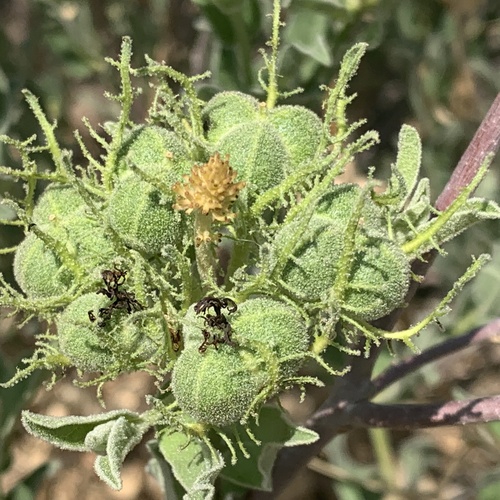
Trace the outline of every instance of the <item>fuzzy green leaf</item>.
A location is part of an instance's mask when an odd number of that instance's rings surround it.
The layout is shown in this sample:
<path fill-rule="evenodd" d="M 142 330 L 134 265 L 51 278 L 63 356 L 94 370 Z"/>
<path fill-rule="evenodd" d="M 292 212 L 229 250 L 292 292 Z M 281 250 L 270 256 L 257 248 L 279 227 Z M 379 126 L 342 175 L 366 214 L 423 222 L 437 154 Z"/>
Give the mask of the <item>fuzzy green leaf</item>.
<path fill-rule="evenodd" d="M 85 444 L 88 449 L 98 454 L 106 454 L 107 443 L 111 432 L 116 422 L 117 421 L 113 420 L 99 425 L 93 429 L 86 435 L 85 440 Z"/>
<path fill-rule="evenodd" d="M 243 439 L 243 445 L 249 452 L 251 459 L 239 459 L 235 465 L 227 464 L 222 474 L 223 477 L 234 483 L 248 488 L 268 491 L 272 491 L 272 479 L 271 474 L 277 454 L 281 448 L 293 446 L 306 445 L 313 443 L 319 438 L 318 434 L 311 430 L 293 424 L 289 421 L 285 412 L 277 406 L 265 406 L 260 412 L 257 426 L 254 422 L 250 427 L 250 431 L 261 444 L 257 445 L 246 433 L 242 427 L 239 431 L 240 435 L 247 436 Z"/>
<path fill-rule="evenodd" d="M 419 229 L 427 224 L 430 218 L 432 206 L 430 199 L 430 186 L 428 178 L 424 178 L 419 181 L 404 211 L 396 217 L 392 224 L 392 228 L 395 239 L 401 245 L 412 239 Z"/>
<path fill-rule="evenodd" d="M 31 434 L 54 445 L 61 449 L 77 451 L 90 451 L 89 447 L 86 443 L 86 438 L 87 434 L 99 426 L 106 423 L 120 418 L 124 418 L 130 421 L 140 421 L 139 415 L 133 412 L 126 410 L 117 410 L 106 413 L 87 416 L 78 416 L 58 417 L 36 414 L 27 410 L 22 413 L 22 422 L 26 430 Z"/>
<path fill-rule="evenodd" d="M 191 500 L 209 500 L 213 498 L 215 491 L 213 484 L 216 478 L 225 465 L 221 455 L 217 451 L 217 457 L 209 450 L 207 445 L 200 441 L 189 437 L 184 433 L 177 431 L 163 433 L 159 440 L 159 448 L 161 453 L 170 465 L 174 476 L 188 493 L 184 498 Z"/>
<path fill-rule="evenodd" d="M 151 458 L 146 466 L 146 471 L 154 477 L 159 484 L 165 498 L 169 500 L 179 500 L 183 497 L 183 492 L 182 488 L 178 482 L 174 477 L 169 463 L 165 459 L 161 453 L 158 445 L 158 441 L 155 439 L 147 442 L 146 446 L 151 455 Z"/>
<path fill-rule="evenodd" d="M 348 126 L 346 114 L 346 107 L 354 96 L 347 97 L 346 93 L 349 82 L 354 76 L 358 70 L 361 59 L 366 51 L 367 47 L 367 43 L 357 43 L 347 51 L 343 58 L 337 79 L 334 87 L 329 90 L 328 98 L 325 104 L 324 125 L 324 138 L 330 137 L 330 126 L 332 122 L 336 122 L 337 131 L 336 135 L 340 136 L 348 130 Z"/>
<path fill-rule="evenodd" d="M 106 439 L 106 446 L 105 451 L 106 455 L 97 457 L 94 466 L 96 474 L 106 483 L 114 489 L 119 490 L 122 486 L 122 482 L 120 474 L 122 464 L 126 456 L 141 440 L 144 434 L 149 427 L 148 425 L 129 422 L 126 417 L 123 416 L 112 422 L 101 425 L 92 432 L 90 441 L 94 446 L 101 447 Z"/>
<path fill-rule="evenodd" d="M 431 240 L 427 241 L 427 243 L 420 247 L 418 253 L 422 254 L 454 238 L 461 233 L 474 224 L 481 221 L 491 219 L 500 219 L 500 207 L 496 202 L 487 200 L 480 198 L 473 198 L 466 201 L 462 207 L 450 217 L 448 221 L 444 224 Z M 432 226 L 435 221 L 429 221 L 423 226 L 419 229 L 424 231 Z"/>
<path fill-rule="evenodd" d="M 437 242 L 436 237 L 446 226 L 454 216 L 464 210 L 469 201 L 469 197 L 474 191 L 484 177 L 493 158 L 493 155 L 488 155 L 483 162 L 473 178 L 466 187 L 465 186 L 454 200 L 439 216 L 432 219 L 427 226 L 420 227 L 412 240 L 405 243 L 402 248 L 409 258 L 417 257 L 432 248 L 437 249 Z"/>
<path fill-rule="evenodd" d="M 402 208 L 412 193 L 417 182 L 421 164 L 421 160 L 422 148 L 420 138 L 418 132 L 412 127 L 408 125 L 403 125 L 400 132 L 398 140 L 398 153 L 395 168 L 396 172 L 403 178 L 404 185 L 400 186 L 401 190 L 399 198 L 399 207 Z M 391 179 L 391 185 L 393 181 L 394 173 Z"/>

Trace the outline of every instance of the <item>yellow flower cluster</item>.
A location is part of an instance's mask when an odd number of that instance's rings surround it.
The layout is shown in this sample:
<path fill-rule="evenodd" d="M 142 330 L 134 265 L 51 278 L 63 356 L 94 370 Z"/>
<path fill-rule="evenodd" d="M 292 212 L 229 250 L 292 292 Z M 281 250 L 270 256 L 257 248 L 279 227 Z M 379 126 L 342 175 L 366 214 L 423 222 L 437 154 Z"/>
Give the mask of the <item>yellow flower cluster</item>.
<path fill-rule="evenodd" d="M 218 152 L 214 154 L 206 164 L 193 166 L 190 175 L 183 176 L 184 183 L 174 183 L 173 190 L 178 196 L 173 208 L 177 210 L 184 210 L 189 214 L 198 209 L 204 215 L 210 215 L 213 221 L 221 223 L 229 223 L 235 218 L 235 213 L 231 211 L 230 206 L 236 200 L 241 189 L 245 186 L 245 182 L 235 182 L 237 174 L 229 164 L 229 156 L 222 160 Z"/>

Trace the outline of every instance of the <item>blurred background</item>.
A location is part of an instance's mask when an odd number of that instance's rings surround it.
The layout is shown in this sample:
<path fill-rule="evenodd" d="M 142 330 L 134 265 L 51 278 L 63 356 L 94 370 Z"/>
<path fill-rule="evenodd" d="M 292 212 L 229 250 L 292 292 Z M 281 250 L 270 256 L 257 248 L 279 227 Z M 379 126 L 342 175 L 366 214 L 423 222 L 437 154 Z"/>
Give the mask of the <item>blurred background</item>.
<path fill-rule="evenodd" d="M 500 2 L 496 0 L 287 0 L 284 4 L 279 84 L 282 90 L 305 89 L 286 103 L 305 105 L 321 115 L 324 94 L 318 86 L 334 82 L 344 51 L 358 41 L 368 42 L 370 48 L 350 89 L 359 95 L 350 109 L 351 119 L 367 118 L 367 127 L 380 131 L 381 144 L 359 158 L 345 180 L 360 183 L 369 166 L 376 166 L 378 178 L 386 178 L 395 155 L 398 130 L 404 122 L 417 127 L 423 140 L 423 175 L 430 178 L 434 199 L 441 190 L 500 88 Z M 81 121 L 86 116 L 94 127 L 117 117 L 117 106 L 103 94 L 115 91 L 119 79 L 104 57 L 117 57 L 122 36 L 131 35 L 134 45 L 133 65 L 144 65 L 144 53 L 190 75 L 210 70 L 212 77 L 199 84 L 200 96 L 207 99 L 220 90 L 238 90 L 263 98 L 256 73 L 263 64 L 258 51 L 270 36 L 271 0 L 101 0 L 75 1 L 35 0 L 0 0 L 0 132 L 22 140 L 40 131 L 20 92 L 25 87 L 37 95 L 50 119 L 58 121 L 58 138 L 63 146 L 73 151 L 75 163 L 84 162 L 72 133 L 78 129 L 92 152 L 100 154 Z M 415 431 L 358 431 L 336 438 L 282 499 L 369 499 L 390 498 L 497 499 L 500 488 L 500 423 L 477 426 Z M 160 499 L 160 489 L 143 470 L 148 458 L 144 445 L 135 449 L 124 466 L 124 490 L 114 493 L 93 475 L 91 454 L 63 453 L 27 436 L 18 421 L 21 408 L 55 415 L 84 414 L 101 411 L 92 391 L 75 388 L 70 382 L 60 382 L 51 393 L 39 388 L 44 374 L 36 374 L 10 390 L 0 390 L 0 499 Z M 446 246 L 448 256 L 436 262 L 402 321 L 410 323 L 425 314 L 443 296 L 469 264 L 471 255 L 490 251 L 494 259 L 458 300 L 443 321 L 444 331 L 429 327 L 417 341 L 421 349 L 447 336 L 460 334 L 497 316 L 500 310 L 500 225 L 493 222 L 481 224 Z M 500 349 L 491 346 L 472 349 L 425 368 L 382 393 L 377 401 L 439 401 L 499 393 Z M 18 329 L 19 318 L 0 319 L 0 380 L 7 380 L 18 361 L 33 351 L 34 335 L 44 330 L 33 320 Z M 127 375 L 104 387 L 109 408 L 144 409 L 143 395 L 152 381 L 145 375 Z M 284 402 L 300 421 L 326 396 L 323 391 L 315 391 L 300 407 L 294 395 L 285 395 Z M 500 201 L 498 185 L 500 158 L 496 159 L 478 194 Z M 14 247 L 24 236 L 13 226 L 0 227 L 0 248 Z M 134 107 L 133 118 L 140 123 L 146 114 L 150 93 L 146 87 Z M 15 167 L 20 159 L 3 143 L 0 147 L 0 165 Z M 0 175 L 0 193 L 22 194 L 22 185 Z M 12 282 L 12 252 L 0 255 L 0 271 Z M 389 354 L 382 355 L 376 368 L 380 370 L 391 361 Z M 0 219 L 11 216 L 5 207 L 0 206 Z M 409 355 L 406 349 L 397 349 L 397 356 Z M 39 158 L 50 169 L 49 158 Z"/>

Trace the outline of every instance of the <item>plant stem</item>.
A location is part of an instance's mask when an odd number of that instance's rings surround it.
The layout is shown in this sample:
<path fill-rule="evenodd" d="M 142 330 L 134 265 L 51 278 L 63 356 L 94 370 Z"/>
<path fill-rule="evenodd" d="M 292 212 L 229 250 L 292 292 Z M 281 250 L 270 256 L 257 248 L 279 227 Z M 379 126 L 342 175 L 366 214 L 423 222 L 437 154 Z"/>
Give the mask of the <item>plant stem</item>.
<path fill-rule="evenodd" d="M 205 287 L 210 284 L 215 284 L 217 277 L 217 267 L 218 269 L 213 243 L 203 241 L 197 245 L 195 250 L 196 256 L 196 262 L 201 281 Z M 211 217 L 198 213 L 195 216 L 195 235 L 203 235 L 207 232 L 210 232 L 211 224 Z"/>
<path fill-rule="evenodd" d="M 379 428 L 369 429 L 370 439 L 372 443 L 373 449 L 378 465 L 380 475 L 385 485 L 384 491 L 394 491 L 397 487 L 395 480 L 396 475 L 395 474 L 396 464 L 392 447 L 390 441 L 390 434 L 387 429 Z"/>
<path fill-rule="evenodd" d="M 270 41 L 271 49 L 271 56 L 270 63 L 268 66 L 268 76 L 269 80 L 268 84 L 267 108 L 270 109 L 275 106 L 278 96 L 278 91 L 277 80 L 278 76 L 277 71 L 277 64 L 279 41 L 280 13 L 281 8 L 280 4 L 280 0 L 274 0 L 272 17 L 273 21 L 271 43 Z"/>

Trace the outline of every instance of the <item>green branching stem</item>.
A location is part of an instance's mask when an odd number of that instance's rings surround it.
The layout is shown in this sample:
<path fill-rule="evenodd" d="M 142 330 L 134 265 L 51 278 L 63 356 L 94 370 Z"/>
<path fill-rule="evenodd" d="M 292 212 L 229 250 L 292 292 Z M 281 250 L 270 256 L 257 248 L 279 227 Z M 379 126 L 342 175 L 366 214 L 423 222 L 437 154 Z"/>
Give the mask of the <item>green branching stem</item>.
<path fill-rule="evenodd" d="M 177 71 L 170 67 L 163 64 L 159 64 L 146 56 L 148 67 L 137 70 L 137 75 L 142 75 L 155 76 L 163 78 L 168 77 L 181 85 L 186 94 L 187 99 L 190 105 L 188 109 L 191 133 L 194 138 L 202 138 L 204 134 L 203 129 L 203 123 L 201 115 L 202 107 L 204 103 L 199 99 L 194 84 L 198 81 L 206 78 L 211 75 L 209 71 L 202 74 L 189 77 Z"/>
<path fill-rule="evenodd" d="M 252 216 L 256 218 L 260 216 L 267 208 L 271 208 L 276 203 L 280 203 L 285 204 L 286 197 L 293 199 L 294 195 L 304 186 L 316 178 L 327 174 L 328 180 L 324 183 L 329 185 L 333 179 L 341 173 L 348 162 L 352 160 L 352 156 L 356 153 L 367 149 L 379 141 L 378 134 L 374 131 L 370 131 L 357 140 L 355 143 L 345 147 L 341 153 L 334 151 L 323 157 L 315 157 L 297 171 L 288 176 L 278 185 L 259 195 L 252 205 L 250 209 Z M 342 137 L 343 141 L 351 133 L 362 125 L 365 121 L 358 121 L 350 126 L 347 132 Z M 309 189 L 308 196 L 313 197 Z M 317 192 L 320 188 L 315 188 Z M 297 208 L 296 211 L 301 212 Z M 324 189 L 324 184 L 321 188 Z"/>
<path fill-rule="evenodd" d="M 368 131 L 357 140 L 346 148 L 345 152 L 342 156 L 331 168 L 322 180 L 309 191 L 302 201 L 289 211 L 286 218 L 286 223 L 290 222 L 298 215 L 305 212 L 305 207 L 313 208 L 323 195 L 328 192 L 334 179 L 342 172 L 346 164 L 351 161 L 354 155 L 370 148 L 379 141 L 379 136 L 377 132 L 373 131 Z"/>
<path fill-rule="evenodd" d="M 266 57 L 266 64 L 268 72 L 267 99 L 266 104 L 268 109 L 272 109 L 275 105 L 279 96 L 277 80 L 278 79 L 277 68 L 278 52 L 279 44 L 280 12 L 281 9 L 280 0 L 274 0 L 272 17 L 273 21 L 272 26 L 272 36 L 270 42 L 267 43 L 271 48 L 271 55 L 268 61 Z"/>
<path fill-rule="evenodd" d="M 217 271 L 218 267 L 213 244 L 212 242 L 205 242 L 203 241 L 197 245 L 195 250 L 197 267 L 202 283 L 206 286 L 215 285 L 217 278 Z M 195 216 L 195 234 L 203 234 L 207 227 L 207 220 L 211 217 L 198 213 Z"/>
<path fill-rule="evenodd" d="M 224 288 L 229 291 L 232 286 L 231 278 L 232 278 L 236 270 L 244 266 L 249 262 L 249 258 L 252 246 L 257 244 L 253 241 L 248 239 L 248 228 L 251 224 L 251 220 L 246 215 L 244 211 L 239 211 L 237 217 L 234 222 L 234 227 L 235 233 L 239 236 L 234 238 L 233 244 L 233 248 L 228 266 L 224 278 Z"/>
<path fill-rule="evenodd" d="M 31 170 L 18 170 L 3 166 L 0 166 L 0 174 L 6 175 L 25 180 L 27 182 L 34 180 L 43 180 L 52 183 L 63 183 L 67 182 L 67 177 L 58 173 L 44 172 L 35 172 Z"/>
<path fill-rule="evenodd" d="M 18 246 L 19 245 L 14 245 L 16 246 L 9 247 L 5 247 L 0 249 L 0 255 L 6 255 L 12 253 L 13 253 L 17 250 Z M 0 220 L 0 224 L 2 223 Z"/>
<path fill-rule="evenodd" d="M 94 158 L 93 158 L 88 149 L 84 143 L 79 131 L 75 131 L 74 136 L 78 143 L 82 152 L 83 156 L 86 158 L 93 170 L 91 168 L 91 173 L 98 172 L 103 172 L 103 166 Z"/>
<path fill-rule="evenodd" d="M 12 378 L 4 383 L 0 383 L 0 388 L 8 388 L 13 386 L 30 375 L 35 371 L 39 369 L 45 369 L 51 372 L 73 365 L 72 364 L 69 359 L 49 344 L 49 342 L 53 340 L 49 334 L 44 336 L 41 336 L 37 342 L 38 348 L 30 358 L 26 358 L 21 361 L 27 366 L 24 368 L 18 368 L 16 372 Z"/>
<path fill-rule="evenodd" d="M 113 180 L 118 164 L 118 154 L 123 141 L 126 128 L 129 122 L 130 113 L 133 101 L 133 91 L 130 76 L 131 69 L 130 67 L 132 51 L 131 48 L 132 43 L 130 37 L 124 37 L 122 43 L 119 63 L 113 60 L 108 60 L 112 65 L 118 68 L 120 74 L 121 84 L 121 92 L 119 99 L 121 106 L 121 113 L 109 147 L 102 178 L 104 186 L 107 191 L 111 191 L 113 187 Z"/>
<path fill-rule="evenodd" d="M 493 158 L 493 155 L 489 155 L 484 161 L 469 185 L 463 189 L 457 197 L 439 216 L 435 218 L 433 224 L 429 226 L 426 230 L 417 234 L 415 238 L 402 245 L 403 252 L 411 256 L 419 255 L 419 249 L 428 243 L 450 219 L 467 201 L 470 195 L 477 187 L 484 177 Z"/>
<path fill-rule="evenodd" d="M 342 61 L 338 78 L 335 86 L 331 89 L 324 87 L 329 92 L 328 98 L 324 104 L 325 111 L 323 140 L 320 145 L 321 149 L 326 147 L 331 138 L 331 132 L 330 128 L 333 122 L 336 130 L 334 135 L 337 137 L 343 135 L 348 128 L 348 124 L 346 114 L 346 107 L 355 97 L 355 95 L 347 96 L 346 92 L 349 82 L 357 72 L 361 59 L 366 51 L 368 45 L 365 43 L 358 43 L 348 50 Z"/>
<path fill-rule="evenodd" d="M 47 145 L 56 169 L 56 172 L 62 174 L 64 171 L 64 158 L 63 153 L 56 138 L 54 133 L 55 125 L 51 125 L 48 121 L 47 118 L 41 108 L 37 98 L 28 90 L 24 88 L 23 93 L 27 102 L 39 123 L 46 138 Z"/>
<path fill-rule="evenodd" d="M 342 254 L 339 261 L 338 268 L 338 273 L 331 291 L 332 298 L 340 303 L 343 302 L 345 292 L 348 286 L 348 281 L 351 275 L 352 263 L 354 256 L 356 244 L 355 242 L 359 224 L 365 203 L 366 193 L 364 189 L 360 194 L 359 198 L 350 217 L 344 233 L 344 244 Z"/>

